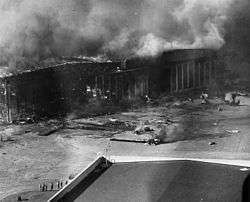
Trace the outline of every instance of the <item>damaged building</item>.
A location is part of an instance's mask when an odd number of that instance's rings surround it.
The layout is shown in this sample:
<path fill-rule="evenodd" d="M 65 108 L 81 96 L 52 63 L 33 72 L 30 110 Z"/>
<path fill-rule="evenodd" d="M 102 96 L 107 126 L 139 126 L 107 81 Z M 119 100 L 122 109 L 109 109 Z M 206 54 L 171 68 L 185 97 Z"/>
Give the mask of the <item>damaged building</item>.
<path fill-rule="evenodd" d="M 201 88 L 206 86 L 216 77 L 217 63 L 216 51 L 201 49 L 203 50 L 176 50 L 165 52 L 160 56 L 156 58 L 135 58 L 124 61 L 112 62 L 73 61 L 44 68 L 33 71 L 25 72 L 15 75 L 3 77 L 0 81 L 0 110 L 2 119 L 9 122 L 27 117 L 48 117 L 66 113 L 71 111 L 73 106 L 80 105 L 83 107 L 95 99 L 104 99 L 115 105 L 124 99 L 133 99 L 137 97 L 143 97 L 147 95 L 151 97 L 156 97 L 162 93 L 176 93 L 192 89 Z"/>

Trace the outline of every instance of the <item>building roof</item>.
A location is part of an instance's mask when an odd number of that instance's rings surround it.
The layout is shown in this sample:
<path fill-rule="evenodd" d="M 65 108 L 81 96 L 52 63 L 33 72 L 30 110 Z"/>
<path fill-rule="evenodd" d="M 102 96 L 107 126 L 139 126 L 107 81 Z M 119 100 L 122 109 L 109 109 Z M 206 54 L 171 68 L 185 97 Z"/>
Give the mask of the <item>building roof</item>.
<path fill-rule="evenodd" d="M 207 49 L 178 49 L 174 50 L 166 51 L 160 55 L 155 57 L 133 57 L 126 60 L 127 69 L 133 69 L 149 67 L 161 66 L 161 64 L 165 64 L 168 62 L 177 62 L 194 59 L 208 57 L 213 57 L 216 55 L 216 51 Z M 109 67 L 114 66 L 114 68 L 122 65 L 120 61 L 100 60 L 96 60 L 92 58 L 86 57 L 78 58 L 80 57 L 63 57 L 61 61 L 57 61 L 57 64 L 52 64 L 52 65 L 36 67 L 31 70 L 25 70 L 18 72 L 14 74 L 7 73 L 7 69 L 5 67 L 2 72 L 2 74 L 0 70 L 0 78 L 5 78 L 14 77 L 18 75 L 24 75 L 22 74 L 28 75 L 35 72 L 40 73 L 52 71 L 57 71 L 63 69 L 63 70 L 81 66 L 83 68 L 89 66 L 105 66 L 105 65 Z"/>
<path fill-rule="evenodd" d="M 100 173 L 98 166 L 84 178 L 80 180 L 81 175 L 78 176 L 72 184 L 76 183 L 73 187 L 69 185 L 67 191 L 67 187 L 59 194 L 50 200 L 50 202 L 59 201 L 94 201 L 107 202 L 118 201 L 122 202 L 131 201 L 192 201 L 242 201 L 243 185 L 248 178 L 249 171 L 245 168 L 248 172 L 243 171 L 241 166 L 230 165 L 188 160 L 162 160 L 160 161 L 121 162 L 115 163 Z M 91 171 L 89 167 L 86 171 Z"/>

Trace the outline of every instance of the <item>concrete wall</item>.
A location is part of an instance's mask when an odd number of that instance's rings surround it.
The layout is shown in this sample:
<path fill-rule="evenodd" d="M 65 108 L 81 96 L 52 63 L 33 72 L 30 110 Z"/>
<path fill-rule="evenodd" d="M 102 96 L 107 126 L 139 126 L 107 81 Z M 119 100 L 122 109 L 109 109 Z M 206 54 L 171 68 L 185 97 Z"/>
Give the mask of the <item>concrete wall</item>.
<path fill-rule="evenodd" d="M 69 64 L 60 68 L 56 67 L 52 67 L 45 70 L 40 70 L 19 75 L 3 79 L 2 84 L 3 88 L 2 99 L 0 102 L 3 106 L 1 109 L 2 117 L 7 121 L 22 119 L 26 117 L 47 117 L 63 115 L 74 110 L 74 107 L 79 107 L 84 108 L 84 106 L 93 101 L 104 102 L 108 102 L 115 105 L 123 99 L 132 99 L 138 96 L 143 96 L 147 94 L 148 90 L 148 74 L 146 70 L 138 69 L 124 70 L 122 71 L 117 68 L 120 63 L 84 64 Z"/>
<path fill-rule="evenodd" d="M 156 97 L 162 93 L 173 93 L 207 86 L 215 78 L 216 60 L 216 55 L 213 51 L 203 50 L 177 50 L 164 53 L 159 58 L 136 59 L 128 60 L 126 67 L 121 70 L 121 62 L 103 63 L 79 63 L 81 62 L 63 64 L 39 70 L 5 78 L 0 80 L 0 107 L 1 115 L 4 120 L 9 121 L 35 116 L 40 117 L 49 117 L 55 115 L 63 115 L 73 110 L 74 105 L 83 107 L 94 100 L 107 101 L 116 106 L 122 99 L 132 99 L 145 96 Z"/>
<path fill-rule="evenodd" d="M 215 69 L 216 60 L 212 60 L 208 59 L 206 60 L 193 60 L 181 62 L 181 63 L 177 62 L 170 64 L 171 68 L 171 92 L 181 92 L 186 90 L 200 88 L 209 86 L 209 85 L 215 78 Z"/>

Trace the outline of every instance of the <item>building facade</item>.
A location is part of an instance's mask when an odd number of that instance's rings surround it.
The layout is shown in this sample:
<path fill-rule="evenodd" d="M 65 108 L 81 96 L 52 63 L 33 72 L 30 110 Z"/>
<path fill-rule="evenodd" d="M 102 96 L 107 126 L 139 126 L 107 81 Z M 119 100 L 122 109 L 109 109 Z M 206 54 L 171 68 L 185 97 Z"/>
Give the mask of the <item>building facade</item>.
<path fill-rule="evenodd" d="M 78 105 L 85 106 L 94 99 L 106 100 L 115 105 L 125 98 L 129 100 L 147 95 L 151 97 L 156 97 L 162 93 L 176 93 L 192 89 L 205 87 L 215 78 L 216 74 L 217 57 L 215 52 L 210 50 L 176 50 L 167 52 L 156 58 L 140 59 L 134 58 L 127 61 L 125 66 L 120 62 L 105 62 L 101 63 L 91 62 L 70 62 L 16 75 L 2 78 L 0 81 L 0 111 L 2 119 L 9 122 L 27 117 L 37 116 L 38 117 L 48 117 L 66 113 L 72 110 L 73 106 Z"/>

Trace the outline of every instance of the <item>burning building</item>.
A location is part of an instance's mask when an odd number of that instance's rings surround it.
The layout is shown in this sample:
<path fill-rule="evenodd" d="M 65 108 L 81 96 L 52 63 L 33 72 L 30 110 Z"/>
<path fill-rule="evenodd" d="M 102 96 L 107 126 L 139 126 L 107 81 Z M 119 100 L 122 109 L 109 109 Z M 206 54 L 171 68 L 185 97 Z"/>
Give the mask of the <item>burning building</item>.
<path fill-rule="evenodd" d="M 153 97 L 163 93 L 175 93 L 207 86 L 215 76 L 217 61 L 216 52 L 211 50 L 201 49 L 189 49 L 185 50 L 176 50 L 165 52 L 157 58 L 149 58 L 145 59 L 135 58 L 127 60 L 125 65 L 122 61 L 114 62 L 73 61 L 44 68 L 1 78 L 0 101 L 1 107 L 0 111 L 3 119 L 9 122 L 27 117 L 48 117 L 67 113 L 72 110 L 72 106 L 76 105 L 85 106 L 94 99 L 107 100 L 115 105 L 124 99 L 133 99 L 137 97 L 143 97 L 147 95 Z"/>

